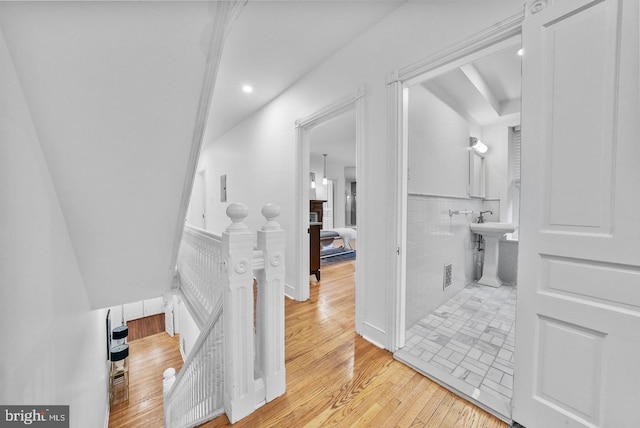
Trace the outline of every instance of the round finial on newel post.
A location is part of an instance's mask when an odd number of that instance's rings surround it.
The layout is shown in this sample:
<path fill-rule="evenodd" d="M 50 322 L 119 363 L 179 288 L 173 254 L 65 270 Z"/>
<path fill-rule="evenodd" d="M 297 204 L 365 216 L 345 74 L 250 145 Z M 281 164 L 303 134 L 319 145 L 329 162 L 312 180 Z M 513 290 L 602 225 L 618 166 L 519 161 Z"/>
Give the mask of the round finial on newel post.
<path fill-rule="evenodd" d="M 239 203 L 232 203 L 227 207 L 226 212 L 227 216 L 231 219 L 232 223 L 226 230 L 244 230 L 248 228 L 242 221 L 247 217 L 248 213 L 248 208 L 245 204 Z"/>
<path fill-rule="evenodd" d="M 281 214 L 281 209 L 278 205 L 269 203 L 263 206 L 261 212 L 267 221 L 265 225 L 261 228 L 264 230 L 272 230 L 279 229 L 280 225 L 274 220 Z"/>

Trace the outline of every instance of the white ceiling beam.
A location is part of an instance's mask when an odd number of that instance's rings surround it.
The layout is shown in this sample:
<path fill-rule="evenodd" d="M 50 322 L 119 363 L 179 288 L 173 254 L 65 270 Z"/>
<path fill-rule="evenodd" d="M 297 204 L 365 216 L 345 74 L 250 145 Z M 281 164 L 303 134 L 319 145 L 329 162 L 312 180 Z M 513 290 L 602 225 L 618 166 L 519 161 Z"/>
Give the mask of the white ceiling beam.
<path fill-rule="evenodd" d="M 444 88 L 433 80 L 424 81 L 421 86 L 447 105 L 457 113 L 469 123 L 479 127 L 479 124 L 475 117 L 471 115 L 466 107 L 462 105 Z"/>
<path fill-rule="evenodd" d="M 499 103 L 500 107 L 500 115 L 503 116 L 521 112 L 521 97 L 512 99 L 503 101 Z"/>
<path fill-rule="evenodd" d="M 486 99 L 488 103 L 499 117 L 502 115 L 500 103 L 483 77 L 475 67 L 471 64 L 467 64 L 460 67 L 461 70 L 481 95 Z"/>

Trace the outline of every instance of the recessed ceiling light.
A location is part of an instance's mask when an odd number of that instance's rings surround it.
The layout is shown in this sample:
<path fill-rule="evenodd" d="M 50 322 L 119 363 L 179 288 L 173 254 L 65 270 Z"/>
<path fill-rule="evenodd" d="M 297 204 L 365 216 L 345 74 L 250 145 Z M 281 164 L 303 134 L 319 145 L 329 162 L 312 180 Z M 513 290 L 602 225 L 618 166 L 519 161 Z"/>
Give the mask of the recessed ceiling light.
<path fill-rule="evenodd" d="M 253 91 L 253 87 L 249 85 L 243 85 L 242 89 L 244 93 L 252 93 Z"/>
<path fill-rule="evenodd" d="M 523 55 L 523 50 L 521 47 L 517 52 L 518 55 L 521 56 Z"/>

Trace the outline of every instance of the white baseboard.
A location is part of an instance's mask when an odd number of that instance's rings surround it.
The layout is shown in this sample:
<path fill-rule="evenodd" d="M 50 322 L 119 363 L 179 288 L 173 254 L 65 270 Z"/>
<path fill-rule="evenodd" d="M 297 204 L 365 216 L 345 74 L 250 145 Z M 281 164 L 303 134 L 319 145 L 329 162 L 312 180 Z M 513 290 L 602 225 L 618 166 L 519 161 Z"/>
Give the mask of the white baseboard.
<path fill-rule="evenodd" d="M 295 288 L 291 285 L 285 282 L 284 292 L 285 296 L 293 300 L 295 300 L 295 298 L 293 297 L 295 294 Z"/>
<path fill-rule="evenodd" d="M 108 428 L 109 427 L 110 409 L 109 394 L 107 394 L 107 402 L 105 415 L 104 428 Z"/>
<path fill-rule="evenodd" d="M 386 349 L 388 348 L 381 343 L 387 342 L 386 332 L 366 322 L 362 322 L 362 329 L 359 333 L 363 338 L 378 347 L 382 349 Z"/>
<path fill-rule="evenodd" d="M 110 412 L 110 396 L 109 392 L 110 388 L 110 376 L 109 378 L 110 373 L 111 361 L 107 359 L 105 368 L 106 392 L 106 407 L 104 424 L 104 428 L 108 428 L 109 424 Z"/>

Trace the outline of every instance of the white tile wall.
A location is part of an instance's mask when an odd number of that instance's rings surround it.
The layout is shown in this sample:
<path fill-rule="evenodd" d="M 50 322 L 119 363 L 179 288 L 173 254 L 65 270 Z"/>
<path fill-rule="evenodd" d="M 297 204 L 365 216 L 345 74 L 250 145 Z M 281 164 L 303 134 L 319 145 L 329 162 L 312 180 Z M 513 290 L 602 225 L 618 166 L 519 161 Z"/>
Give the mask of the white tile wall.
<path fill-rule="evenodd" d="M 407 289 L 406 322 L 407 329 L 445 301 L 453 296 L 473 280 L 475 244 L 468 225 L 476 219 L 480 210 L 491 210 L 495 213 L 490 219 L 497 222 L 499 213 L 499 201 L 491 201 L 416 195 L 408 195 L 407 252 Z M 443 270 L 446 263 L 453 263 L 453 284 L 443 291 Z M 472 210 L 473 214 L 449 216 L 449 209 L 463 211 Z"/>

